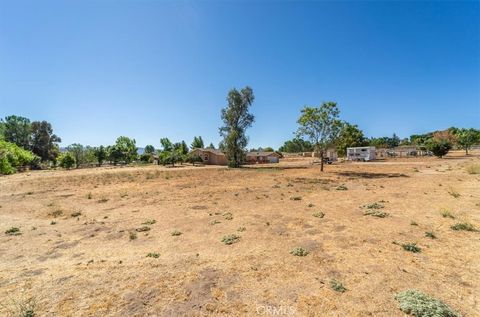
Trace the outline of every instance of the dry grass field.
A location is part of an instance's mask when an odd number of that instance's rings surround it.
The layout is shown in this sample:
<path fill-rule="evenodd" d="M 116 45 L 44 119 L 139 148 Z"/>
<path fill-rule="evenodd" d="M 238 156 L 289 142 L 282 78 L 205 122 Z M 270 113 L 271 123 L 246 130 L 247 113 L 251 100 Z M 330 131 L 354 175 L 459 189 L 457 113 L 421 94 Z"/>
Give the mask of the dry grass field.
<path fill-rule="evenodd" d="M 23 304 L 35 304 L 35 312 L 40 316 L 259 316 L 279 315 L 304 316 L 403 316 L 394 297 L 400 291 L 415 288 L 443 301 L 464 316 L 480 316 L 480 232 L 451 229 L 456 223 L 469 223 L 480 229 L 480 174 L 468 173 L 469 166 L 480 163 L 478 156 L 466 158 L 455 155 L 444 159 L 419 158 L 370 163 L 341 163 L 327 166 L 323 174 L 307 160 L 291 159 L 276 165 L 238 169 L 203 167 L 166 168 L 157 166 L 30 172 L 0 178 L 0 316 L 15 314 Z M 414 242 L 421 252 L 409 252 L 403 248 Z M 298 247 L 300 256 L 295 256 L 290 252 Z"/>

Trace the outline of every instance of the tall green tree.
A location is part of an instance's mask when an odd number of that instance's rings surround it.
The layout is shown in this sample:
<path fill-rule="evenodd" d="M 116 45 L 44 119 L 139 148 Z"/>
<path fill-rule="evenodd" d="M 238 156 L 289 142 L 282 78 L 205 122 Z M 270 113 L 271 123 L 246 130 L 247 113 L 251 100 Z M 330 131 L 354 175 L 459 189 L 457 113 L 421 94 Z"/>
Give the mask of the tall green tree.
<path fill-rule="evenodd" d="M 162 138 L 160 139 L 160 143 L 162 146 L 162 151 L 169 152 L 171 152 L 173 149 L 173 143 L 167 138 Z"/>
<path fill-rule="evenodd" d="M 437 157 L 441 158 L 447 154 L 452 147 L 452 143 L 447 139 L 437 138 L 432 138 L 427 141 L 425 145 L 427 149 L 433 153 Z"/>
<path fill-rule="evenodd" d="M 294 153 L 306 152 L 310 152 L 313 151 L 313 147 L 311 143 L 308 141 L 304 140 L 301 138 L 295 137 L 294 139 L 283 142 L 285 143 L 279 148 L 279 152 Z"/>
<path fill-rule="evenodd" d="M 364 135 L 362 130 L 359 129 L 357 125 L 351 124 L 347 122 L 343 122 L 341 130 L 338 137 L 337 146 L 337 151 L 340 156 L 345 156 L 348 147 L 364 146 L 366 143 L 366 139 Z"/>
<path fill-rule="evenodd" d="M 14 173 L 18 170 L 31 164 L 38 159 L 33 153 L 20 147 L 16 144 L 0 140 L 0 174 L 10 174 Z"/>
<path fill-rule="evenodd" d="M 249 111 L 250 106 L 253 104 L 254 98 L 253 90 L 247 86 L 239 91 L 235 89 L 230 90 L 227 97 L 227 106 L 221 110 L 221 118 L 223 122 L 223 126 L 219 128 L 220 134 L 223 138 L 222 144 L 224 145 L 228 160 L 229 167 L 239 167 L 243 162 L 245 158 L 245 149 L 248 143 L 248 139 L 246 135 L 246 129 L 252 125 L 254 121 L 254 117 Z"/>
<path fill-rule="evenodd" d="M 25 149 L 30 149 L 31 137 L 32 129 L 32 125 L 29 119 L 24 117 L 12 115 L 5 117 L 5 121 L 3 124 L 3 133 L 5 141 L 15 144 Z"/>
<path fill-rule="evenodd" d="M 101 166 L 103 163 L 107 158 L 108 154 L 106 148 L 102 145 L 98 147 L 96 147 L 92 150 L 97 161 L 98 166 Z"/>
<path fill-rule="evenodd" d="M 204 143 L 202 137 L 200 136 L 197 137 L 195 136 L 192 143 L 191 144 L 191 148 L 193 149 L 200 148 L 204 148 Z"/>
<path fill-rule="evenodd" d="M 58 136 L 53 133 L 53 129 L 50 123 L 46 121 L 35 121 L 31 123 L 31 148 L 32 152 L 40 157 L 42 161 L 46 161 L 50 160 L 54 161 L 59 154 L 59 150 L 58 143 L 62 141 Z"/>
<path fill-rule="evenodd" d="M 83 164 L 86 162 L 85 147 L 82 145 L 78 143 L 73 143 L 75 144 L 72 144 L 67 147 L 67 151 L 74 157 L 75 163 L 76 168 L 78 168 Z"/>
<path fill-rule="evenodd" d="M 136 143 L 135 139 L 131 139 L 125 136 L 121 136 L 117 138 L 115 145 L 116 150 L 117 154 L 120 153 L 120 159 L 126 163 L 127 164 L 128 164 L 137 159 L 138 154 L 137 151 Z"/>
<path fill-rule="evenodd" d="M 335 102 L 326 102 L 318 107 L 311 107 L 305 106 L 301 111 L 301 115 L 297 122 L 299 125 L 297 132 L 297 137 L 306 137 L 312 144 L 316 153 L 320 154 L 321 162 L 321 172 L 324 168 L 324 155 L 327 149 L 336 143 L 343 124 L 339 119 L 339 114 L 340 112 Z"/>
<path fill-rule="evenodd" d="M 210 143 L 208 147 L 206 148 L 209 149 L 215 149 L 215 145 L 214 147 L 213 143 Z"/>
<path fill-rule="evenodd" d="M 460 148 L 465 150 L 465 154 L 468 155 L 468 150 L 474 145 L 480 143 L 480 130 L 477 130 L 472 128 L 468 129 L 458 129 L 455 133 L 457 141 L 457 145 L 458 144 Z"/>
<path fill-rule="evenodd" d="M 144 149 L 144 153 L 147 154 L 153 155 L 155 153 L 155 149 L 153 145 L 147 145 Z"/>
<path fill-rule="evenodd" d="M 1 118 L 0 120 L 0 141 L 5 140 L 5 134 L 4 136 L 5 130 L 5 124 Z"/>

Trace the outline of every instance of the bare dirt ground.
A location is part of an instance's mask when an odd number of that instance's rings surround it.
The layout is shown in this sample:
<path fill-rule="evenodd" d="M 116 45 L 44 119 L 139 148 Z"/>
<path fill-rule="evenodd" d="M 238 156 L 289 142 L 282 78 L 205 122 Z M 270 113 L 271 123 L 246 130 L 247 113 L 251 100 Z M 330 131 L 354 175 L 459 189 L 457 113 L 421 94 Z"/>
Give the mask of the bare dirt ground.
<path fill-rule="evenodd" d="M 402 159 L 367 164 L 349 163 L 329 165 L 323 173 L 307 159 L 290 159 L 276 165 L 234 170 L 208 167 L 166 169 L 159 166 L 30 172 L 0 178 L 0 315 L 8 315 L 29 299 L 36 303 L 35 310 L 39 316 L 258 316 L 282 315 L 303 316 L 403 316 L 394 297 L 396 293 L 409 288 L 419 289 L 443 301 L 465 316 L 480 316 L 480 232 L 454 231 L 449 227 L 458 222 L 468 222 L 480 229 L 480 175 L 468 174 L 465 167 L 480 162 L 478 155 L 465 158 L 458 155 L 446 158 Z M 389 215 L 383 218 L 364 215 L 364 204 L 380 203 Z M 421 253 L 405 252 L 401 243 L 418 243 Z M 348 289 L 342 293 L 331 290 L 330 283 L 334 278 Z M 220 240 L 230 233 L 241 237 L 235 244 L 227 245 Z M 304 257 L 294 256 L 289 252 L 296 247 L 302 247 L 310 252 Z M 21 236 L 3 234 L 10 227 L 20 227 Z M 455 218 L 442 217 L 441 210 L 449 210 Z M 424 232 L 433 232 L 437 239 L 426 237 Z M 320 211 L 326 215 L 322 218 L 312 216 Z M 176 236 L 171 234 L 175 229 L 183 234 Z M 347 190 L 337 190 L 343 184 Z M 136 231 L 144 227 L 149 231 Z"/>

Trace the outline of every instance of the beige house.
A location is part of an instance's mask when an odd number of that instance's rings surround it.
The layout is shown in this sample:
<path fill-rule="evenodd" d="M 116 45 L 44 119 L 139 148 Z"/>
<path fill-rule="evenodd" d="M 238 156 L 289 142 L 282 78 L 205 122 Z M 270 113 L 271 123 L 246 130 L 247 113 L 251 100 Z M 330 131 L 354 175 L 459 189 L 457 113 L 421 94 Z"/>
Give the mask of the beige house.
<path fill-rule="evenodd" d="M 256 163 L 260 163 L 258 164 L 265 163 L 279 163 L 280 156 L 281 155 L 275 152 L 248 152 L 246 155 L 246 159 L 247 163 L 252 163 L 250 164 Z"/>
<path fill-rule="evenodd" d="M 209 165 L 227 165 L 228 161 L 226 155 L 222 151 L 214 149 L 208 149 L 196 148 L 198 149 L 193 149 L 190 153 L 190 155 L 197 155 L 202 159 L 204 164 Z"/>

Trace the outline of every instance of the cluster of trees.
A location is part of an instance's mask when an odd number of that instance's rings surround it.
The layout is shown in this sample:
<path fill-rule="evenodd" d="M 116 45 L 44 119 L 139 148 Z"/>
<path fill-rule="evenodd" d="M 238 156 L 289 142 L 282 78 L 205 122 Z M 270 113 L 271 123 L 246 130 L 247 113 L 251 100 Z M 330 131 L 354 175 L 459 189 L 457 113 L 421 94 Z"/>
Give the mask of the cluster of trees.
<path fill-rule="evenodd" d="M 27 118 L 11 115 L 0 121 L 0 174 L 10 173 L 28 165 L 32 167 L 49 166 L 60 166 L 68 169 L 85 165 L 102 165 L 105 161 L 114 164 L 127 164 L 137 161 L 148 163 L 156 161 L 160 164 L 194 163 L 202 161 L 200 157 L 188 154 L 190 150 L 185 141 L 173 143 L 167 138 L 160 139 L 161 148 L 157 150 L 151 145 L 146 146 L 143 154 L 139 155 L 135 140 L 121 135 L 113 145 L 94 147 L 86 146 L 76 143 L 67 147 L 65 151 L 60 151 L 58 144 L 62 140 L 53 131 L 51 124 L 45 121 L 31 121 Z M 306 106 L 301 110 L 296 135 L 292 140 L 288 140 L 279 148 L 279 152 L 304 152 L 315 151 L 321 155 L 321 168 L 323 172 L 323 156 L 327 148 L 335 147 L 341 156 L 345 155 L 347 147 L 360 146 L 371 146 L 391 148 L 401 145 L 415 145 L 430 151 L 435 155 L 441 157 L 454 147 L 464 149 L 467 154 L 472 145 L 480 143 L 480 130 L 455 128 L 418 135 L 413 135 L 409 138 L 401 139 L 395 134 L 390 137 L 366 138 L 362 130 L 356 125 L 339 119 L 340 110 L 335 102 L 326 102 L 317 107 Z M 248 86 L 240 90 L 232 89 L 227 96 L 227 106 L 221 110 L 221 119 L 223 123 L 219 130 L 222 139 L 218 148 L 226 153 L 229 167 L 239 167 L 245 160 L 245 153 L 248 142 L 246 131 L 254 123 L 254 117 L 249 111 L 255 98 L 252 89 Z M 201 136 L 195 136 L 191 144 L 190 149 L 204 148 L 204 142 Z M 271 147 L 250 150 L 254 151 L 275 151 Z M 207 148 L 215 149 L 212 143 Z"/>
<path fill-rule="evenodd" d="M 367 138 L 358 126 L 347 122 L 338 120 L 338 113 L 335 112 L 330 114 L 334 118 L 339 121 L 326 122 L 322 125 L 335 125 L 334 133 L 329 135 L 335 140 L 328 142 L 328 147 L 335 147 L 340 156 L 345 156 L 347 147 L 364 146 L 374 146 L 378 148 L 394 148 L 398 146 L 409 145 L 417 146 L 421 149 L 431 151 L 435 156 L 442 157 L 447 154 L 451 148 L 464 149 L 467 155 L 469 149 L 474 145 L 480 143 L 480 130 L 471 128 L 457 128 L 453 127 L 443 131 L 437 131 L 419 135 L 413 135 L 408 138 L 400 139 L 395 133 L 390 137 L 377 137 Z M 291 140 L 286 141 L 278 150 L 282 152 L 293 153 L 315 151 L 316 139 L 305 133 L 297 133 L 297 136 Z M 325 103 L 318 108 L 306 107 L 309 110 L 302 110 L 302 122 L 299 121 L 300 126 L 304 126 L 306 117 L 318 124 L 319 120 L 327 115 L 326 109 L 319 110 L 332 103 Z M 313 112 L 319 112 L 315 117 Z M 323 116 L 319 114 L 323 112 Z"/>
<path fill-rule="evenodd" d="M 62 140 L 54 134 L 51 124 L 46 121 L 35 121 L 31 122 L 28 118 L 12 115 L 0 120 L 0 141 L 3 141 L 0 145 L 0 161 L 1 163 L 0 174 L 8 174 L 29 165 L 34 168 L 38 168 L 42 165 L 46 165 L 55 160 L 60 153 L 58 143 Z"/>

